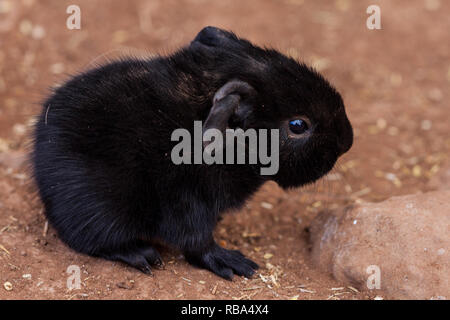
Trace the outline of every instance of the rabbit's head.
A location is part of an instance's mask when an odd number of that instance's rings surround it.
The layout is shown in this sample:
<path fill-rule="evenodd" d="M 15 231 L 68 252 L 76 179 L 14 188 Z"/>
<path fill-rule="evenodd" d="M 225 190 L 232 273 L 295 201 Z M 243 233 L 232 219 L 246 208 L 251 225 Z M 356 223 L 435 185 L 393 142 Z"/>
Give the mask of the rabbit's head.
<path fill-rule="evenodd" d="M 191 53 L 197 61 L 201 60 L 203 68 L 202 72 L 215 95 L 214 101 L 233 95 L 241 97 L 237 106 L 231 109 L 227 126 L 232 127 L 279 130 L 279 172 L 271 178 L 284 188 L 300 186 L 315 181 L 331 170 L 340 155 L 348 151 L 353 144 L 353 131 L 346 114 L 343 101 L 339 93 L 321 75 L 311 68 L 274 50 L 261 48 L 229 32 L 212 27 L 207 27 L 201 31 L 190 45 Z"/>

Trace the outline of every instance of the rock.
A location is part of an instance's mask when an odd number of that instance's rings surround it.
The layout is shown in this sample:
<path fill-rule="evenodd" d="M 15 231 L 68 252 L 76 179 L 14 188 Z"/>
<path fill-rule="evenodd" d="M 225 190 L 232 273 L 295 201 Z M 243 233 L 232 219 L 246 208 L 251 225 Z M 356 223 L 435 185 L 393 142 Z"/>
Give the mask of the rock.
<path fill-rule="evenodd" d="M 312 260 L 317 266 L 332 274 L 337 280 L 365 291 L 373 289 L 373 294 L 395 299 L 450 299 L 450 259 L 449 255 L 450 245 L 450 190 L 390 198 L 382 203 L 366 203 L 334 211 L 322 212 L 311 224 Z M 376 278 L 378 270 L 380 277 Z"/>
<path fill-rule="evenodd" d="M 450 161 L 447 161 L 437 173 L 431 178 L 429 183 L 429 187 L 433 189 L 450 189 Z"/>

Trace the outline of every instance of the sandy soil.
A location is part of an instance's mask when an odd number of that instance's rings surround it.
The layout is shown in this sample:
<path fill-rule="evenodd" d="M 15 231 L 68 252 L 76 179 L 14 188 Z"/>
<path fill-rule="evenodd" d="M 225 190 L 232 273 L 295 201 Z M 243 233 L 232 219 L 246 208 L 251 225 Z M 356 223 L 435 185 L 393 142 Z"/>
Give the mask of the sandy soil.
<path fill-rule="evenodd" d="M 269 1 L 208 1 L 204 0 L 160 1 L 77 1 L 82 11 L 82 30 L 67 30 L 65 9 L 74 1 L 39 0 L 0 0 L 0 299 L 129 299 L 372 299 L 381 293 L 370 291 L 361 291 L 345 287 L 311 265 L 309 255 L 308 224 L 323 208 L 333 208 L 360 201 L 380 201 L 391 196 L 428 190 L 427 182 L 450 153 L 449 118 L 450 51 L 448 40 L 450 25 L 450 2 L 441 0 L 416 1 L 378 1 L 382 10 L 382 30 L 367 30 L 366 25 L 366 8 L 375 1 L 305 1 L 301 0 Z M 312 186 L 287 193 L 274 184 L 266 184 L 241 211 L 226 216 L 217 228 L 216 237 L 226 248 L 238 248 L 262 266 L 258 274 L 250 280 L 237 277 L 231 282 L 223 280 L 208 272 L 189 266 L 178 253 L 167 249 L 162 250 L 165 267 L 150 277 L 126 266 L 77 254 L 63 245 L 51 227 L 47 230 L 42 208 L 23 161 L 29 141 L 27 132 L 33 116 L 40 111 L 39 102 L 45 97 L 47 88 L 64 80 L 68 75 L 123 54 L 147 55 L 157 52 L 169 52 L 190 41 L 201 28 L 208 24 L 230 29 L 260 44 L 269 45 L 314 65 L 334 83 L 343 95 L 356 135 L 354 148 L 342 158 L 329 176 Z M 78 265 L 81 270 L 81 289 L 69 291 L 66 286 L 69 265 Z"/>

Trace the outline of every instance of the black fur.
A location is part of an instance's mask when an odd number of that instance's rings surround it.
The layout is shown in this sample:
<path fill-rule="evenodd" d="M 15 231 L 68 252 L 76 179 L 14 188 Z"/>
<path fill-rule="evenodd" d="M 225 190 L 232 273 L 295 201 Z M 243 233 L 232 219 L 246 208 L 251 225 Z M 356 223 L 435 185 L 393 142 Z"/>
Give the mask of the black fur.
<path fill-rule="evenodd" d="M 191 44 L 167 57 L 159 57 L 146 60 L 124 59 L 75 76 L 55 91 L 45 103 L 34 132 L 35 143 L 32 157 L 35 178 L 47 217 L 65 243 L 78 252 L 124 262 L 150 273 L 150 265 L 162 263 L 158 253 L 148 242 L 152 240 L 160 240 L 181 250 L 189 262 L 208 269 L 229 280 L 235 274 L 250 277 L 258 266 L 238 252 L 224 249 L 215 244 L 212 233 L 221 212 L 238 208 L 268 179 L 273 179 L 283 187 L 295 187 L 314 181 L 329 171 L 339 156 L 351 147 L 352 131 L 340 96 L 323 77 L 306 66 L 273 50 L 259 48 L 229 32 L 208 26 L 200 32 Z M 242 128 L 280 128 L 280 170 L 276 176 L 262 176 L 251 165 L 173 165 L 170 156 L 174 144 L 169 137 L 175 128 L 186 128 L 192 131 L 194 119 L 205 121 L 211 109 L 214 94 L 233 78 L 244 81 L 257 92 L 250 100 L 252 110 L 232 116 L 229 123 Z M 311 135 L 303 139 L 290 139 L 282 124 L 294 116 L 307 116 L 312 122 Z"/>

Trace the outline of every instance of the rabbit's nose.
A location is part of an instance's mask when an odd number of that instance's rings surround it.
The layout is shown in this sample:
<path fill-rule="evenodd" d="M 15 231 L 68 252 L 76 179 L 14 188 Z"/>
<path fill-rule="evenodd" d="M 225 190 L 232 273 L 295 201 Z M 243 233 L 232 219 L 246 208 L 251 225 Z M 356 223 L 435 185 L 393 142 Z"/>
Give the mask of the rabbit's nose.
<path fill-rule="evenodd" d="M 347 118 L 342 124 L 339 132 L 337 141 L 338 149 L 341 155 L 345 153 L 350 149 L 353 144 L 353 130 L 351 125 Z"/>
<path fill-rule="evenodd" d="M 341 155 L 347 152 L 351 147 L 353 143 L 353 134 L 349 135 L 351 136 L 341 137 L 341 138 L 338 142 L 338 147 Z"/>

